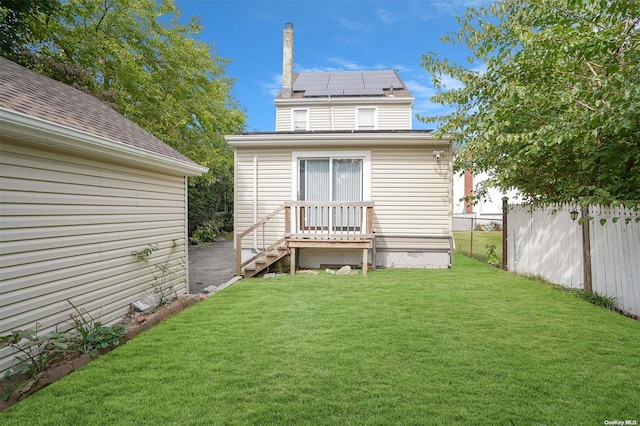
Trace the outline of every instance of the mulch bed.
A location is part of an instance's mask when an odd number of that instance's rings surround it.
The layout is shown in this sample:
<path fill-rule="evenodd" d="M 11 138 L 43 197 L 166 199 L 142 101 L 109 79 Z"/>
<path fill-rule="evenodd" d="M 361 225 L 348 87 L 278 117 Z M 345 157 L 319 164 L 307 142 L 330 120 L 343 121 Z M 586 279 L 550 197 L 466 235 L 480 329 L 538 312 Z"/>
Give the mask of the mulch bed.
<path fill-rule="evenodd" d="M 0 411 L 4 410 L 36 392 L 87 364 L 96 358 L 118 347 L 142 332 L 150 328 L 171 316 L 207 297 L 203 295 L 196 296 L 183 296 L 172 302 L 158 307 L 153 313 L 146 315 L 127 314 L 120 322 L 127 326 L 127 332 L 117 346 L 113 346 L 98 351 L 98 356 L 94 357 L 79 352 L 67 354 L 53 363 L 36 383 L 26 391 L 19 391 L 13 392 L 7 401 L 0 401 Z M 26 380 L 25 376 L 16 375 L 0 381 L 0 393 L 5 389 Z"/>

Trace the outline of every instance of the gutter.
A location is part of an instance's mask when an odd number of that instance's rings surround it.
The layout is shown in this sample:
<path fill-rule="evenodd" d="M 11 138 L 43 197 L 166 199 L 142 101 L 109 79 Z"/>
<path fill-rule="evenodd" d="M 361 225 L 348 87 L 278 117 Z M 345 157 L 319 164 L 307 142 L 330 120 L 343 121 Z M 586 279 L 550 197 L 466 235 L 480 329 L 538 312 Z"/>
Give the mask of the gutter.
<path fill-rule="evenodd" d="M 330 99 L 334 104 L 355 105 L 380 104 L 411 104 L 415 101 L 415 97 L 405 97 L 401 96 L 387 97 L 343 97 L 335 96 Z M 316 104 L 325 105 L 327 104 L 327 99 L 326 95 L 321 97 L 313 97 L 279 98 L 274 99 L 275 106 L 286 106 L 291 105 L 295 106 L 312 105 Z"/>
<path fill-rule="evenodd" d="M 171 175 L 184 176 L 199 176 L 207 172 L 208 168 L 192 162 L 184 161 L 103 137 L 82 131 L 0 107 L 0 137 L 11 137 L 20 140 L 48 146 L 115 162 L 135 165 L 147 169 L 158 170 Z"/>
<path fill-rule="evenodd" d="M 255 133 L 225 136 L 228 143 L 235 147 L 292 147 L 303 146 L 307 147 L 314 146 L 364 146 L 407 145 L 436 146 L 451 145 L 453 139 L 448 136 L 436 139 L 430 131 L 377 131 L 371 132 L 355 131 L 341 132 L 283 132 Z"/>

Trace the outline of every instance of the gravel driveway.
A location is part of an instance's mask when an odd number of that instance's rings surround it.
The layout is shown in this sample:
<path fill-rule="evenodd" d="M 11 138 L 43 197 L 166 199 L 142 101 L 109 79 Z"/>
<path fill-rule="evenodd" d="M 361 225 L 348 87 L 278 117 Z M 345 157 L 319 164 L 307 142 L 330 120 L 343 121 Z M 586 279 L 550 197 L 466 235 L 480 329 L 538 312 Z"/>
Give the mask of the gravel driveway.
<path fill-rule="evenodd" d="M 202 293 L 205 288 L 211 286 L 217 287 L 234 277 L 235 273 L 235 253 L 233 241 L 229 241 L 221 239 L 213 243 L 207 243 L 196 245 L 189 245 L 189 294 L 195 294 Z"/>

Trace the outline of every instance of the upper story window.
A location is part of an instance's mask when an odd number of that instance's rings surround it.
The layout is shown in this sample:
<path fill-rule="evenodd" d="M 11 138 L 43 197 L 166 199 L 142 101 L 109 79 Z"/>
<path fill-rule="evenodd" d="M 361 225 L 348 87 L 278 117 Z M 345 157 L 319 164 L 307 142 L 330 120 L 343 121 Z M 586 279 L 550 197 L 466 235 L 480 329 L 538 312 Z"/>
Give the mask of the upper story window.
<path fill-rule="evenodd" d="M 292 130 L 297 131 L 304 131 L 308 130 L 308 109 L 293 109 L 292 112 Z"/>
<path fill-rule="evenodd" d="M 376 108 L 372 107 L 362 108 L 357 108 L 357 117 L 356 128 L 359 130 L 375 130 L 377 127 L 377 112 Z"/>

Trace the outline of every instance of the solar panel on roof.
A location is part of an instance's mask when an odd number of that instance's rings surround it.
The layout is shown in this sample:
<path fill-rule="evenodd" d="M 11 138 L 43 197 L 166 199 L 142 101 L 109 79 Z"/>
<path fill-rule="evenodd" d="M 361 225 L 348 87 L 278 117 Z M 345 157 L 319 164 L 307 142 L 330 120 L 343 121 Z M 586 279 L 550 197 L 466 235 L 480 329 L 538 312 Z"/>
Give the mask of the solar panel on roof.
<path fill-rule="evenodd" d="M 384 93 L 383 90 L 392 87 L 399 89 L 404 87 L 395 72 L 391 70 L 378 70 L 374 71 L 355 71 L 333 72 L 324 73 L 322 72 L 300 73 L 293 86 L 294 91 L 304 91 L 306 96 L 326 96 L 355 95 L 379 95 Z"/>
<path fill-rule="evenodd" d="M 344 91 L 340 89 L 341 90 L 313 89 L 309 89 L 311 90 L 306 90 L 304 94 L 305 97 L 322 96 L 342 96 L 344 93 Z"/>
<path fill-rule="evenodd" d="M 379 88 L 358 88 L 346 89 L 345 87 L 344 91 L 344 95 L 383 95 L 384 93 L 383 89 Z"/>

